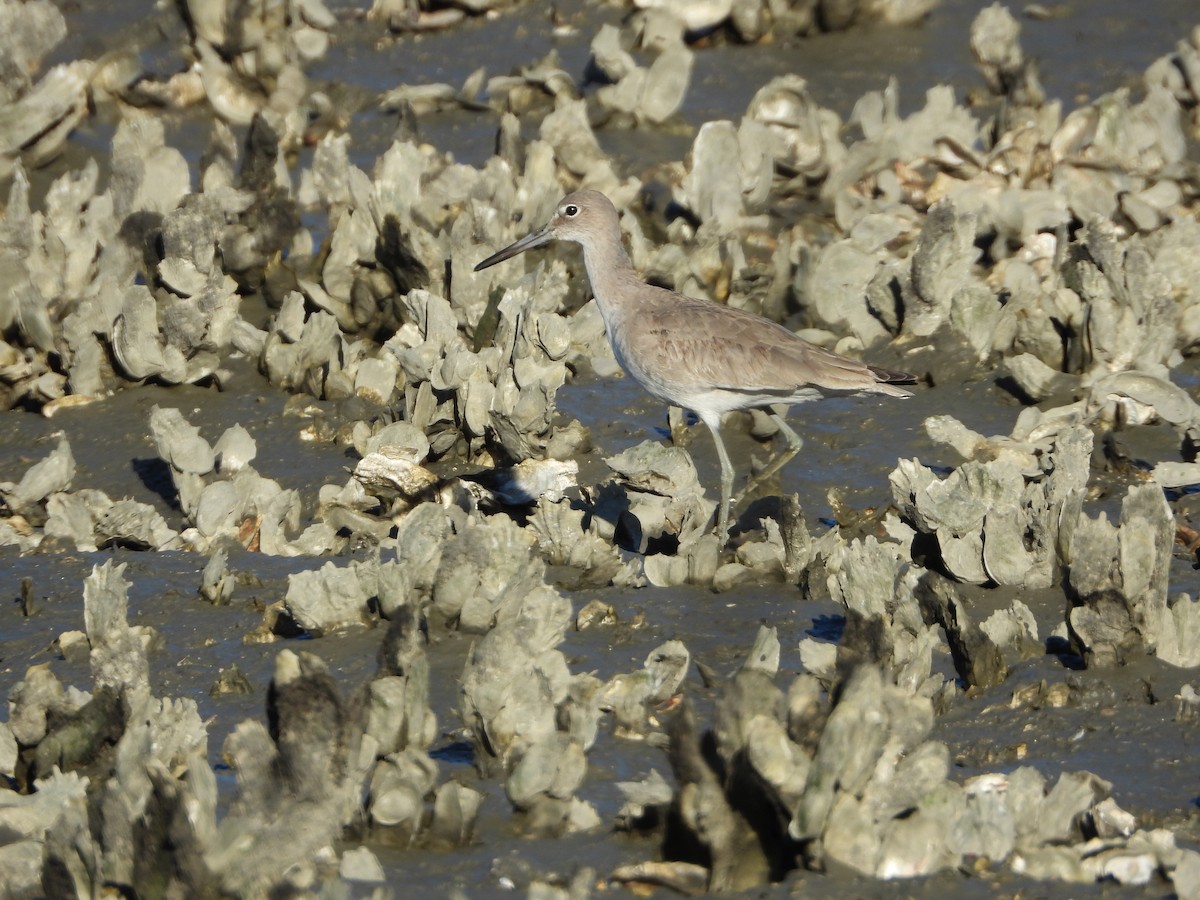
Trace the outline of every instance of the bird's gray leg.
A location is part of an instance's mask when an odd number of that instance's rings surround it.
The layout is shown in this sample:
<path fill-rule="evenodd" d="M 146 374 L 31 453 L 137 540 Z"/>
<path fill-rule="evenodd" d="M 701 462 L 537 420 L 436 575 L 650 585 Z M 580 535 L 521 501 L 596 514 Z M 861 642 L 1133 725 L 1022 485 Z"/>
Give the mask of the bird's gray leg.
<path fill-rule="evenodd" d="M 797 455 L 803 446 L 803 442 L 799 435 L 787 424 L 782 415 L 771 409 L 770 415 L 773 420 L 786 440 L 787 446 L 769 461 L 765 468 L 750 479 L 746 486 L 737 496 L 734 500 L 735 505 L 741 503 L 743 499 L 757 489 Z"/>
<path fill-rule="evenodd" d="M 734 476 L 734 470 L 720 433 L 719 426 L 707 422 L 713 437 L 721 468 L 721 498 L 717 521 L 716 533 L 719 539 L 723 544 L 727 535 L 731 502 L 732 484 Z"/>

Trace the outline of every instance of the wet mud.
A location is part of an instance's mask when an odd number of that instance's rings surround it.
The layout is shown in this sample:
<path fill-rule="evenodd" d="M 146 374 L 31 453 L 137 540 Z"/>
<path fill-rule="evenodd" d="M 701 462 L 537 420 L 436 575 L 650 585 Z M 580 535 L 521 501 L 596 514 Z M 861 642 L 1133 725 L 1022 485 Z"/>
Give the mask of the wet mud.
<path fill-rule="evenodd" d="M 935 227 L 931 183 L 896 167 L 902 189 L 878 173 L 846 185 L 866 217 L 821 194 L 840 161 L 805 169 L 803 154 L 768 168 L 760 205 L 702 232 L 725 213 L 682 179 L 704 160 L 703 123 L 738 119 L 770 79 L 800 75 L 810 95 L 801 100 L 846 120 L 894 77 L 901 120 L 926 103 L 926 90 L 948 84 L 955 113 L 1043 107 L 1000 78 L 1010 93 L 990 96 L 968 40 L 979 7 L 944 1 L 915 24 L 744 41 L 722 24 L 690 39 L 688 89 L 664 121 L 584 81 L 601 26 L 633 34 L 631 6 L 562 3 L 554 14 L 533 2 L 411 33 L 329 3 L 328 47 L 301 67 L 321 102 L 279 114 L 280 160 L 301 194 L 300 172 L 320 169 L 328 180 L 308 188 L 303 213 L 275 246 L 247 250 L 227 228 L 246 222 L 246 233 L 271 233 L 220 191 L 204 221 L 222 248 L 190 272 L 164 275 L 145 261 L 170 262 L 161 231 L 87 301 L 118 289 L 123 329 L 96 330 L 95 378 L 65 364 L 63 315 L 47 351 L 29 318 L 8 317 L 0 471 L 7 545 L 1 547 L 0 683 L 9 697 L 3 806 L 38 809 L 33 777 L 50 778 L 50 761 L 89 786 L 58 776 L 39 791 L 54 808 L 0 845 L 6 897 L 101 887 L 184 895 L 543 897 L 745 891 L 756 896 L 1200 896 L 1195 480 L 1159 465 L 1193 465 L 1200 425 L 1193 326 L 1179 278 L 1161 293 L 1181 310 L 1173 319 L 1137 288 L 1168 251 L 1152 242 L 1191 219 L 1199 196 L 1196 96 L 1178 101 L 1185 148 L 1173 161 L 1135 184 L 1132 161 L 1084 158 L 1078 171 L 1116 172 L 1108 219 L 1087 216 L 1087 186 L 1063 202 L 1061 222 L 1031 207 L 1003 253 L 987 246 L 997 231 L 944 211 Z M 730 544 L 705 532 L 719 478 L 712 438 L 694 419 L 675 441 L 665 409 L 617 370 L 593 315 L 574 249 L 499 271 L 494 282 L 466 274 L 483 256 L 539 225 L 565 188 L 586 180 L 620 196 L 655 281 L 724 300 L 744 300 L 833 345 L 922 379 L 914 398 L 831 397 L 790 413 L 805 449 L 737 512 Z M 149 103 L 137 80 L 161 85 L 194 63 L 196 40 L 177 11 L 109 0 L 64 10 L 66 33 L 40 64 L 107 59 L 69 136 L 46 160 L 25 149 L 6 158 L 9 185 L 28 177 L 31 208 L 53 204 L 54 184 L 95 160 L 98 190 L 65 217 L 103 206 L 96 199 L 155 139 L 122 156 L 112 149 L 122 126 L 155 120 L 187 166 L 189 186 L 169 199 L 131 191 L 165 218 L 198 193 L 201 171 L 230 154 L 229 184 L 250 152 L 250 126 L 214 117 L 211 94 L 177 108 Z M 1144 96 L 1143 72 L 1198 24 L 1191 2 L 1064 4 L 1025 10 L 1019 41 L 1064 116 L 1123 89 Z M 821 258 L 853 232 L 871 245 L 855 265 L 894 266 L 901 322 L 845 287 L 845 312 L 806 304 Z M 590 104 L 597 148 L 585 167 L 562 140 L 540 157 L 531 149 L 556 101 L 532 68 L 549 53 Z M 1029 302 L 1028 319 L 967 323 L 955 280 L 1012 302 L 1069 290 L 1095 304 L 1089 326 Z M 572 487 L 515 504 L 475 485 L 518 462 L 573 461 Z M 128 713 L 84 760 L 47 749 L 92 698 L 114 691 Z M 420 207 L 404 181 L 426 164 L 422 191 L 450 198 L 440 210 L 405 211 L 402 262 L 378 250 L 389 240 L 349 164 L 395 206 Z M 380 97 L 398 86 L 443 83 L 457 91 L 479 66 L 517 83 L 392 111 Z M 696 473 L 676 458 L 658 483 L 614 476 L 616 455 L 682 445 Z M 723 432 L 740 474 L 762 464 L 777 447 L 746 413 Z M 835 736 L 856 746 L 879 739 L 855 793 L 832 772 Z M 1000 508 L 1026 516 L 1013 543 L 1024 564 L 987 555 Z M 499 361 L 465 349 L 477 335 L 478 315 L 508 291 L 494 345 Z M 126 523 L 79 526 L 82 506 L 125 499 L 141 504 Z M 29 470 L 69 445 L 71 477 L 22 493 Z M 205 336 L 172 304 L 191 297 L 210 316 Z M 961 827 L 921 832 L 911 822 L 952 809 Z M 470 418 L 471 389 L 493 397 L 486 429 Z M 1041 805 L 979 811 L 1011 788 Z M 397 465 L 372 482 L 359 467 L 374 452 Z M 776 236 L 812 238 L 812 256 L 780 251 Z M 278 870 L 238 842 L 247 834 L 278 854 Z M 457 197 L 447 158 L 477 173 Z M 231 463 L 240 425 L 252 441 L 251 460 Z M 1062 366 L 1047 366 L 1046 334 L 1062 335 Z M 131 325 L 150 308 L 153 337 L 140 344 Z M 952 505 L 991 502 L 986 525 Z M 386 173 L 375 164 L 397 144 L 409 154 Z M 1018 624 L 986 639 L 979 630 L 991 616 Z M 194 703 L 174 718 L 155 706 L 161 697 Z M 730 824 L 731 838 L 704 832 L 704 814 Z M 1148 188 L 1169 181 L 1179 187 L 1161 205 Z M 88 825 L 89 804 L 110 816 L 109 829 Z M 764 272 L 784 266 L 781 302 Z M 656 251 L 675 240 L 696 264 Z M 1018 257 L 1035 276 L 1003 273 Z M 905 798 L 905 774 L 928 791 Z M 1027 787 L 1025 768 L 1044 778 L 1044 790 Z M 364 359 L 388 358 L 381 369 L 354 369 Z"/>

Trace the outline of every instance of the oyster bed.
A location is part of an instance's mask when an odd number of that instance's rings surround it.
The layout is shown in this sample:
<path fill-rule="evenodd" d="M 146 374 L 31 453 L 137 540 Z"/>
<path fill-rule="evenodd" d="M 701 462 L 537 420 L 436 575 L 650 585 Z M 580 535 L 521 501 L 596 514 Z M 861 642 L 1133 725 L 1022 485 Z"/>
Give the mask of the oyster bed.
<path fill-rule="evenodd" d="M 1200 663 L 1197 352 L 1200 347 L 1200 23 L 1148 47 L 1137 78 L 1095 98 L 1054 99 L 1056 59 L 1032 60 L 1022 40 L 1072 9 L 941 8 L 931 1 L 567 4 L 550 16 L 536 4 L 376 2 L 368 11 L 300 0 L 259 7 L 190 0 L 137 19 L 118 4 L 110 22 L 35 0 L 0 3 L 3 93 L 0 342 L 0 541 L 12 597 L 0 622 L 9 717 L 0 726 L 0 890 L 8 897 L 90 895 L 112 888 L 172 896 L 381 896 L 413 890 L 562 897 L 645 889 L 877 895 L 954 895 L 1135 889 L 1200 897 L 1194 749 L 1200 702 L 1191 673 Z M 476 274 L 474 263 L 546 221 L 562 193 L 600 189 L 617 204 L 633 264 L 651 281 L 763 314 L 834 350 L 919 375 L 914 399 L 832 398 L 791 411 L 807 446 L 774 483 L 740 506 L 728 545 L 710 533 L 718 471 L 708 434 L 622 380 L 573 247 L 539 251 Z M 834 110 L 790 64 L 808 48 L 907 46 L 938 23 L 957 22 L 975 72 L 902 103 L 900 82 L 873 70 L 875 88 Z M 771 420 L 756 413 L 731 418 L 727 439 L 741 475 L 773 450 Z M 513 66 L 502 73 L 463 65 L 462 47 Z M 758 83 L 718 72 L 752 59 Z"/>

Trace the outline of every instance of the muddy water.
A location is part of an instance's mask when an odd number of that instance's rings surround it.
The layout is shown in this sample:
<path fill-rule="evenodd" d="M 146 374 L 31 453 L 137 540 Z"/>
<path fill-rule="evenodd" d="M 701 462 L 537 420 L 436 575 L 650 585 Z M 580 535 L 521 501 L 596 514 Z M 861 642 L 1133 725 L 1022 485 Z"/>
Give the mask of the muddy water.
<path fill-rule="evenodd" d="M 244 642 L 268 605 L 284 596 L 287 575 L 320 562 L 243 554 L 229 560 L 239 579 L 231 606 L 212 608 L 196 594 L 204 559 L 191 554 L 119 551 L 20 555 L 0 550 L 5 602 L 0 605 L 0 686 L 7 692 L 31 664 L 51 663 L 64 684 L 89 685 L 87 665 L 61 660 L 53 641 L 62 631 L 83 628 L 81 583 L 93 565 L 113 556 L 128 565 L 131 621 L 158 629 L 165 646 L 151 658 L 156 694 L 193 697 L 210 724 L 210 759 L 218 767 L 222 739 L 239 720 L 260 716 L 277 646 Z M 1021 666 L 1000 689 L 961 700 L 937 722 L 934 737 L 948 743 L 962 776 L 1031 763 L 1051 780 L 1061 771 L 1087 769 L 1113 782 L 1117 801 L 1148 824 L 1169 824 L 1185 838 L 1198 838 L 1195 725 L 1174 722 L 1172 698 L 1187 675 L 1152 660 L 1100 673 L 1072 670 L 1072 660 L 1051 654 Z M 177 406 L 211 441 L 234 422 L 246 427 L 258 443 L 257 470 L 301 492 L 311 508 L 322 483 L 343 483 L 350 457 L 335 444 L 305 440 L 310 418 L 290 412 L 286 396 L 241 365 L 223 389 L 141 387 L 49 420 L 19 412 L 7 413 L 0 434 L 0 479 L 14 479 L 66 435 L 80 466 L 73 488 L 90 487 L 152 503 L 178 528 L 180 517 L 147 431 L 152 406 Z M 934 83 L 950 82 L 961 94 L 976 84 L 965 36 L 979 3 L 947 2 L 919 29 L 828 36 L 767 47 L 716 47 L 700 52 L 682 129 L 660 135 L 601 132 L 601 139 L 631 173 L 683 156 L 693 128 L 708 118 L 737 117 L 757 88 L 775 75 L 795 71 L 809 80 L 816 99 L 847 116 L 856 97 L 896 76 L 909 110 Z M 460 82 L 478 65 L 498 74 L 557 50 L 568 73 L 580 74 L 597 25 L 620 20 L 619 7 L 560 3 L 574 35 L 551 38 L 543 4 L 529 3 L 496 19 L 470 21 L 446 33 L 387 39 L 344 6 L 338 42 L 311 74 L 358 111 L 350 122 L 355 162 L 368 167 L 389 142 L 396 122 L 374 108 L 373 96 L 402 82 Z M 994 373 L 980 371 L 975 379 L 921 390 L 909 401 L 834 399 L 792 411 L 807 446 L 767 493 L 798 493 L 813 531 L 835 518 L 832 490 L 855 510 L 887 504 L 887 474 L 902 456 L 941 466 L 957 462 L 927 439 L 920 424 L 928 415 L 949 413 L 983 434 L 1009 434 L 1020 406 L 994 384 Z M 578 606 L 595 597 L 615 606 L 621 625 L 570 635 L 565 648 L 573 671 L 593 670 L 602 678 L 635 669 L 662 640 L 678 638 L 718 677 L 734 671 L 762 623 L 779 628 L 785 674 L 798 670 L 797 640 L 837 632 L 837 608 L 805 597 L 792 585 L 764 585 L 719 594 L 694 588 L 584 591 L 572 596 Z M 413 888 L 483 897 L 553 871 L 568 876 L 579 863 L 604 871 L 654 854 L 650 843 L 600 831 L 550 842 L 518 839 L 505 799 L 494 783 L 480 783 L 458 745 L 457 680 L 469 639 L 435 634 L 430 650 L 435 679 L 432 701 L 442 732 L 437 755 L 444 772 L 488 792 L 474 846 L 444 855 L 374 845 L 385 865 Z M 1195 0 L 1163 0 L 1150 4 L 1080 2 L 1055 5 L 1048 20 L 1023 19 L 1025 49 L 1040 58 L 1047 91 L 1067 103 L 1135 82 L 1141 70 L 1196 23 Z M 645 439 L 665 437 L 665 410 L 627 381 L 586 378 L 565 387 L 559 395 L 561 413 L 588 426 L 596 448 L 580 463 L 584 479 L 603 477 L 603 459 Z M 69 15 L 72 34 L 55 58 L 94 56 L 118 46 L 136 46 L 146 65 L 162 72 L 182 63 L 171 42 L 179 28 L 171 12 L 155 13 L 146 29 L 143 4 L 122 0 L 78 5 Z M 589 756 L 589 778 L 580 793 L 610 823 L 621 801 L 613 783 L 667 770 L 664 755 L 646 745 L 603 737 Z M 491 114 L 457 112 L 422 120 L 422 136 L 464 162 L 481 163 L 491 152 L 495 124 Z M 345 692 L 372 673 L 380 632 L 366 630 L 305 642 L 328 663 Z M 898 889 L 914 896 L 1027 892 L 1031 886 L 1009 875 L 968 880 L 944 876 Z M 767 892 L 896 897 L 897 886 L 809 873 Z M 1073 701 L 1065 708 L 1008 706 L 1014 690 L 1042 682 L 1067 684 Z M 194 161 L 207 141 L 207 124 L 199 114 L 174 121 L 171 140 Z M 1151 462 L 1167 455 L 1172 436 L 1145 428 L 1125 438 L 1129 454 Z M 704 426 L 694 426 L 689 441 L 705 484 L 717 485 L 716 455 Z M 1035 611 L 1043 637 L 1063 618 L 1061 593 L 1021 597 Z M 98 119 L 84 127 L 69 158 L 104 153 L 111 124 Z M 727 441 L 740 472 L 770 450 L 736 428 Z M 249 694 L 209 694 L 221 670 L 236 664 L 249 681 Z M 1200 580 L 1188 560 L 1177 559 L 1172 588 L 1197 593 Z M 692 670 L 685 688 L 703 707 L 715 694 Z M 980 592 L 974 611 L 983 616 L 1012 597 Z M 33 608 L 25 616 L 17 598 L 28 577 Z M 309 408 L 336 421 L 339 410 L 313 401 Z M 1100 887 L 1071 888 L 1076 896 L 1097 894 Z"/>

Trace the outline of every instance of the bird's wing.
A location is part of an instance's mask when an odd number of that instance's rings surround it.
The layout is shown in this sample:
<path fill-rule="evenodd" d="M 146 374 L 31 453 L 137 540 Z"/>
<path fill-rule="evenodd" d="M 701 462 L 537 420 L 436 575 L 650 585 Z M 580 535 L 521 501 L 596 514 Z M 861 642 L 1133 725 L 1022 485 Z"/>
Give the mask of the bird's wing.
<path fill-rule="evenodd" d="M 876 369 L 806 341 L 780 325 L 741 310 L 676 295 L 677 302 L 641 317 L 635 338 L 640 358 L 652 359 L 663 380 L 685 379 L 694 388 L 743 392 L 749 394 L 778 394 L 782 399 L 805 386 L 845 391 L 876 390 L 901 396 L 908 393 L 879 383 L 901 375 Z"/>

